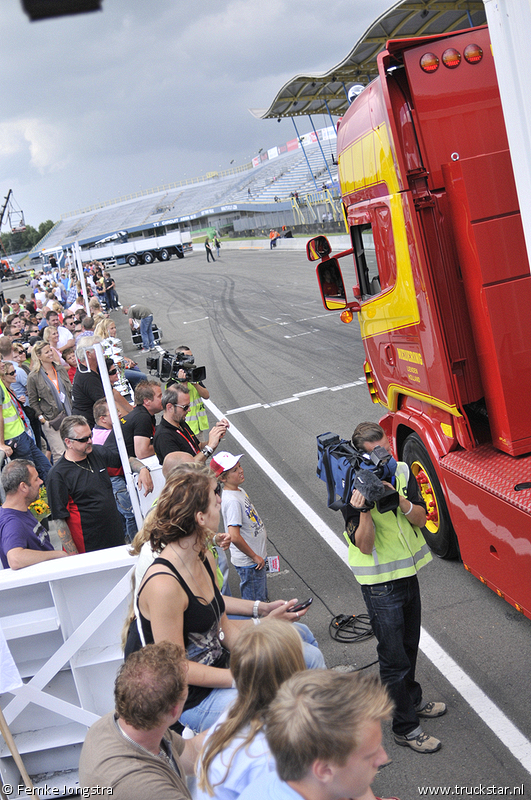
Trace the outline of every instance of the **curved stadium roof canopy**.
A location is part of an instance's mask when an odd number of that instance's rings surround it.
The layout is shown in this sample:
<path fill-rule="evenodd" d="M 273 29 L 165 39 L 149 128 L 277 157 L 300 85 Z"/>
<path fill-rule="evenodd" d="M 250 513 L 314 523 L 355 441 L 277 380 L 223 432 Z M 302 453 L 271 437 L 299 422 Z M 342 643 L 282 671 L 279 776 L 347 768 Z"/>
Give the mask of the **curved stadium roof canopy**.
<path fill-rule="evenodd" d="M 321 74 L 296 76 L 283 86 L 268 109 L 249 109 L 257 119 L 266 119 L 324 114 L 342 116 L 348 107 L 347 91 L 354 84 L 368 84 L 377 74 L 376 58 L 389 39 L 434 35 L 484 24 L 486 17 L 482 0 L 404 0 L 392 6 L 371 25 L 344 60 L 327 72 Z"/>

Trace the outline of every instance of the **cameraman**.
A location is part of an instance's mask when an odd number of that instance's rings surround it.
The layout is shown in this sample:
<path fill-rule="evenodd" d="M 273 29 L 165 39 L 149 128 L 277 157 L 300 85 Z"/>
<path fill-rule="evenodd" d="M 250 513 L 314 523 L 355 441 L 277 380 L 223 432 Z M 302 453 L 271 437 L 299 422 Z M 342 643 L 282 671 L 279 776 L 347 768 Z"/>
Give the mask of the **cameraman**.
<path fill-rule="evenodd" d="M 414 679 L 421 625 L 421 603 L 417 572 L 433 558 L 420 530 L 426 523 L 426 507 L 420 496 L 416 480 L 405 462 L 388 461 L 389 476 L 393 482 L 382 481 L 387 487 L 398 492 L 400 505 L 395 509 L 381 514 L 374 504 L 369 504 L 358 490 L 353 491 L 349 503 L 342 508 L 347 530 L 345 535 L 349 544 L 349 563 L 361 588 L 374 633 L 377 639 L 381 679 L 388 689 L 395 706 L 393 717 L 393 732 L 396 743 L 422 753 L 436 752 L 441 746 L 440 740 L 422 731 L 418 717 L 438 717 L 446 712 L 446 704 L 439 702 L 427 702 L 423 699 L 421 685 Z M 357 450 L 370 453 L 379 445 L 391 454 L 390 444 L 382 427 L 376 423 L 364 422 L 357 426 L 352 437 L 352 443 Z"/>
<path fill-rule="evenodd" d="M 190 408 L 186 416 L 186 422 L 194 434 L 197 438 L 199 442 L 204 443 L 208 442 L 208 434 L 209 426 L 207 414 L 203 401 L 204 399 L 208 400 L 210 396 L 209 392 L 201 381 L 194 383 L 187 380 L 187 374 L 185 369 L 180 369 L 177 374 L 177 381 L 171 378 L 166 385 L 167 390 L 179 382 L 187 386 L 190 398 Z M 189 347 L 183 345 L 176 348 L 176 354 L 186 367 L 190 366 L 194 364 L 194 357 Z"/>

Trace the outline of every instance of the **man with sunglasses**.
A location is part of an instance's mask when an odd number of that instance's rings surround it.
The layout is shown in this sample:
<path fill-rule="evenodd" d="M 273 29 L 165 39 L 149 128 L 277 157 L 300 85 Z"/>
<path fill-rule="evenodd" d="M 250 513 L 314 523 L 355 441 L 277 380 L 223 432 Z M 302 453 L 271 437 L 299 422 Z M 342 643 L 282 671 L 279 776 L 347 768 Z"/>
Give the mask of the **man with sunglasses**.
<path fill-rule="evenodd" d="M 83 416 L 68 416 L 61 423 L 60 431 L 65 447 L 65 453 L 51 470 L 47 482 L 48 498 L 53 519 L 57 521 L 57 531 L 62 543 L 72 540 L 77 552 L 81 553 L 123 545 L 125 540 L 122 520 L 117 508 L 112 485 L 106 468 L 121 468 L 120 455 L 112 449 L 92 444 L 92 430 Z M 137 459 L 129 458 L 132 471 L 139 474 L 138 487 L 148 493 L 153 487 L 149 470 Z"/>
<path fill-rule="evenodd" d="M 212 455 L 229 427 L 229 422 L 223 418 L 209 431 L 207 443 L 200 443 L 185 421 L 186 415 L 190 407 L 190 395 L 186 384 L 176 384 L 162 393 L 163 417 L 155 432 L 154 443 L 155 452 L 162 465 L 167 454 L 178 451 L 183 454 L 182 461 L 196 461 L 203 464 Z"/>

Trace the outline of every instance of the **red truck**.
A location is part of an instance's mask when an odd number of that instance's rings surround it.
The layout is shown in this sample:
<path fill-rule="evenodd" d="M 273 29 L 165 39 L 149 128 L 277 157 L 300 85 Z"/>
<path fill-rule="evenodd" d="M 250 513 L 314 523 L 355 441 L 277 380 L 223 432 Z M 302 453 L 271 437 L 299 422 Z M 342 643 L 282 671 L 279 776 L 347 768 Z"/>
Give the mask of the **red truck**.
<path fill-rule="evenodd" d="M 341 192 L 352 248 L 332 257 L 328 239 L 319 236 L 307 243 L 308 258 L 319 261 L 317 273 L 325 308 L 342 310 L 342 320 L 349 322 L 357 312 L 366 354 L 365 373 L 372 399 L 387 409 L 381 422 L 398 457 L 410 463 L 430 512 L 424 533 L 431 548 L 440 557 L 462 556 L 464 567 L 531 619 L 531 376 L 531 276 L 488 30 L 485 26 L 449 34 L 389 41 L 378 58 L 379 76 L 356 98 L 338 125 L 338 155 Z M 354 298 L 349 301 L 338 260 L 352 255 L 355 269 Z"/>

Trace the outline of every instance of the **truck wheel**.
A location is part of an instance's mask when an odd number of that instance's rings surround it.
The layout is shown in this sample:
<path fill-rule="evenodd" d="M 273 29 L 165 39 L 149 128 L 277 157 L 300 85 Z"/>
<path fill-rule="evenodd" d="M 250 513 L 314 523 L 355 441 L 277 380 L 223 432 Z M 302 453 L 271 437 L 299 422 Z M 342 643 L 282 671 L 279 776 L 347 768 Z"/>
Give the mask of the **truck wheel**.
<path fill-rule="evenodd" d="M 149 264 L 153 263 L 154 259 L 153 253 L 149 252 L 145 252 L 143 256 L 143 263 L 145 264 Z"/>
<path fill-rule="evenodd" d="M 169 260 L 171 256 L 170 255 L 169 251 L 167 249 L 163 248 L 159 253 L 159 257 L 161 261 L 165 261 Z"/>
<path fill-rule="evenodd" d="M 138 259 L 136 255 L 132 254 L 127 257 L 127 263 L 131 266 L 135 267 L 139 263 Z"/>
<path fill-rule="evenodd" d="M 406 440 L 403 447 L 403 459 L 409 466 L 418 483 L 421 495 L 426 504 L 428 515 L 426 526 L 422 530 L 430 549 L 440 558 L 449 559 L 457 557 L 459 552 L 457 538 L 454 531 L 442 489 L 426 448 L 421 439 L 416 433 L 412 433 Z"/>

